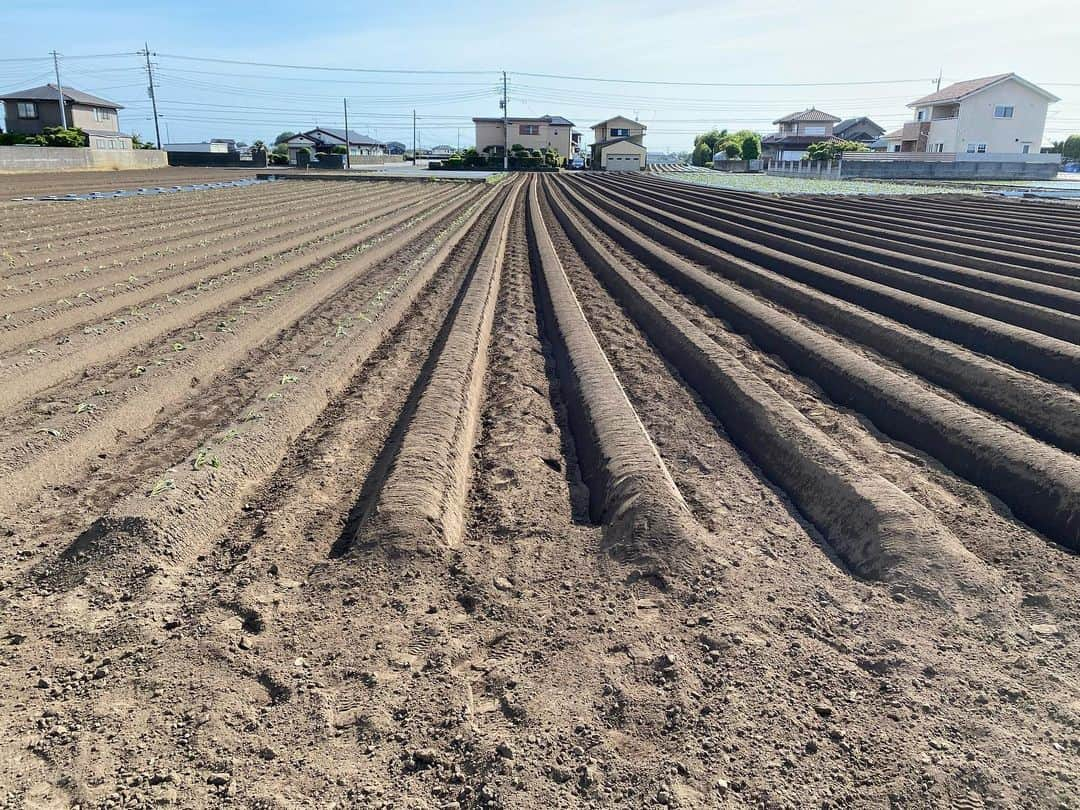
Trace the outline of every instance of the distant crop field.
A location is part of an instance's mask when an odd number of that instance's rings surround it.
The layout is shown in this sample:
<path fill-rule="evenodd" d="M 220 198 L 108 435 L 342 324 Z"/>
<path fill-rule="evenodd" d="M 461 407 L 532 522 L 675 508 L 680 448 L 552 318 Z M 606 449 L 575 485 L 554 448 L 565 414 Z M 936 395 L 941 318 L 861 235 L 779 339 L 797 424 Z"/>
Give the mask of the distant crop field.
<path fill-rule="evenodd" d="M 856 180 L 839 180 L 785 177 L 760 174 L 738 174 L 709 170 L 666 174 L 666 178 L 682 182 L 743 191 L 782 194 L 857 194 L 865 195 L 894 194 L 929 194 L 955 192 L 956 188 L 943 185 L 932 185 Z"/>

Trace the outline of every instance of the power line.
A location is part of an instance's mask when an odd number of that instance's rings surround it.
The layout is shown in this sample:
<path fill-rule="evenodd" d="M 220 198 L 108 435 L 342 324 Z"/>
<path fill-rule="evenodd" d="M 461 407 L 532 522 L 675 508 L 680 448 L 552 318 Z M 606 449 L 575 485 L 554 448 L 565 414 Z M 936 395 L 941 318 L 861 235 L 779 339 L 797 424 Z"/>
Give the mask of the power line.
<path fill-rule="evenodd" d="M 185 60 L 190 61 L 229 64 L 286 69 L 311 70 L 339 72 L 352 72 L 370 74 L 378 74 L 383 73 L 413 75 L 482 75 L 497 74 L 492 70 L 456 70 L 410 69 L 356 68 L 328 66 L 283 64 L 205 57 L 196 57 L 173 54 L 157 53 L 159 57 Z"/>

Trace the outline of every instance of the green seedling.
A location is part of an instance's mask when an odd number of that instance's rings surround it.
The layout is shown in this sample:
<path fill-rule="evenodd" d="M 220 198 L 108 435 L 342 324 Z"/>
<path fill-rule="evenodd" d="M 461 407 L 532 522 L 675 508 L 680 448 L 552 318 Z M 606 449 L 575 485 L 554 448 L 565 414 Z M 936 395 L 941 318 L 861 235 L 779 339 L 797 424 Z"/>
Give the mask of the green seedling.
<path fill-rule="evenodd" d="M 202 341 L 206 338 L 203 333 L 199 331 L 193 331 L 191 340 L 194 342 Z"/>
<path fill-rule="evenodd" d="M 294 383 L 298 382 L 299 378 L 295 375 L 291 374 L 284 374 L 281 379 L 281 383 L 282 385 Z"/>
<path fill-rule="evenodd" d="M 277 400 L 282 398 L 282 394 L 279 392 L 273 392 L 268 394 L 266 398 L 267 401 L 272 401 Z"/>
<path fill-rule="evenodd" d="M 231 428 L 224 434 L 223 441 L 227 442 L 240 436 L 240 432 L 233 428 Z"/>
<path fill-rule="evenodd" d="M 77 404 L 74 412 L 77 414 L 81 414 L 86 412 L 90 412 L 95 409 L 92 403 L 85 402 L 81 402 Z"/>
<path fill-rule="evenodd" d="M 193 461 L 193 469 L 198 470 L 205 466 L 216 468 L 220 466 L 220 462 L 218 458 L 207 450 L 200 450 L 196 455 Z"/>
<path fill-rule="evenodd" d="M 156 483 L 154 485 L 148 493 L 150 497 L 155 497 L 167 491 L 175 489 L 175 480 L 168 478 L 160 480 Z"/>
<path fill-rule="evenodd" d="M 337 328 L 335 337 L 340 337 L 347 336 L 348 333 L 344 325 L 339 324 Z"/>
<path fill-rule="evenodd" d="M 130 374 L 130 376 L 135 377 L 141 376 L 147 372 L 147 368 L 141 365 L 139 365 L 134 368 Z"/>
<path fill-rule="evenodd" d="M 110 392 L 104 388 L 97 388 L 95 391 L 95 395 L 100 396 L 107 396 Z"/>
<path fill-rule="evenodd" d="M 134 283 L 138 281 L 138 277 L 134 275 L 129 275 L 128 280 L 127 278 L 128 283 L 134 284 Z"/>
<path fill-rule="evenodd" d="M 186 346 L 181 342 L 175 342 L 171 345 L 174 352 L 180 352 L 186 350 Z"/>
<path fill-rule="evenodd" d="M 242 419 L 243 422 L 252 422 L 261 420 L 264 418 L 262 414 L 254 411 L 249 411 Z"/>

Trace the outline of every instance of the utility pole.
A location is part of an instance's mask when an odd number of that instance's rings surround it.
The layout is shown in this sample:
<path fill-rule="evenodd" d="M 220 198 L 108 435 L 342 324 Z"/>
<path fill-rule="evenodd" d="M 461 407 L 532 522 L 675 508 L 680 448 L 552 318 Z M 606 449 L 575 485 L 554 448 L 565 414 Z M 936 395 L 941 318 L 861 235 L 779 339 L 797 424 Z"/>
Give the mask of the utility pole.
<path fill-rule="evenodd" d="M 161 149 L 160 129 L 156 101 L 156 96 L 150 59 L 150 53 L 148 48 L 148 44 L 144 42 L 144 52 L 146 63 L 146 67 L 148 78 L 148 93 L 151 98 L 154 118 L 156 141 L 157 148 Z"/>
<path fill-rule="evenodd" d="M 55 50 L 51 52 L 54 60 L 54 66 L 62 126 L 65 130 L 67 128 L 66 109 L 63 88 L 61 82 L 58 58 L 58 54 Z"/>
<path fill-rule="evenodd" d="M 941 87 L 942 75 L 942 68 L 939 68 L 939 75 L 936 81 L 936 91 L 940 91 Z"/>
<path fill-rule="evenodd" d="M 348 116 L 347 107 L 347 98 L 343 98 L 344 112 L 345 138 L 346 153 L 345 156 L 345 165 L 346 169 L 351 169 L 349 134 Z"/>
<path fill-rule="evenodd" d="M 414 108 L 413 113 L 413 165 L 416 166 L 417 162 L 417 139 L 416 116 L 416 112 Z"/>
<path fill-rule="evenodd" d="M 509 149 L 507 95 L 507 83 L 506 72 L 502 70 L 503 88 L 503 96 L 501 105 L 503 110 L 504 144 L 504 171 L 508 171 L 508 151 Z"/>

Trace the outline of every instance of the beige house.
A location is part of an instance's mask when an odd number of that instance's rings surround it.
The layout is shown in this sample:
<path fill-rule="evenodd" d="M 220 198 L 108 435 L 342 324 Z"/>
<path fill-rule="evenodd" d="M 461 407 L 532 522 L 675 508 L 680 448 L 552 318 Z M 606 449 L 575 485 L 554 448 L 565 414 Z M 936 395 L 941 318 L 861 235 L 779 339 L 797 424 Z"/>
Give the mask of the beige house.
<path fill-rule="evenodd" d="M 778 126 L 778 132 L 762 138 L 762 157 L 778 160 L 804 160 L 807 155 L 807 149 L 811 144 L 826 141 L 836 140 L 833 130 L 835 125 L 841 122 L 840 118 L 812 107 L 806 110 L 789 114 L 774 121 L 773 124 Z"/>
<path fill-rule="evenodd" d="M 501 155 L 505 148 L 519 144 L 527 149 L 554 150 L 567 160 L 573 155 L 572 122 L 560 116 L 547 115 L 536 118 L 507 117 L 505 131 L 503 118 L 473 117 L 475 128 L 475 147 L 479 152 L 491 155 Z"/>
<path fill-rule="evenodd" d="M 647 152 L 643 142 L 646 126 L 623 116 L 616 116 L 591 126 L 594 140 L 591 146 L 591 168 L 612 171 L 639 171 L 645 169 Z"/>
<path fill-rule="evenodd" d="M 901 129 L 884 136 L 888 151 L 972 154 L 1039 154 L 1042 143 L 1048 106 L 1061 99 L 1011 72 L 982 78 L 958 82 L 907 104 L 914 111 L 914 120 L 905 123 Z"/>
<path fill-rule="evenodd" d="M 132 149 L 132 137 L 120 131 L 118 113 L 122 106 L 113 102 L 65 86 L 63 93 L 67 126 L 80 128 L 87 133 L 89 147 L 100 149 Z M 63 122 L 60 110 L 59 91 L 55 83 L 3 95 L 0 99 L 4 102 L 5 128 L 7 132 L 31 135 L 41 134 L 45 128 L 61 126 Z"/>

